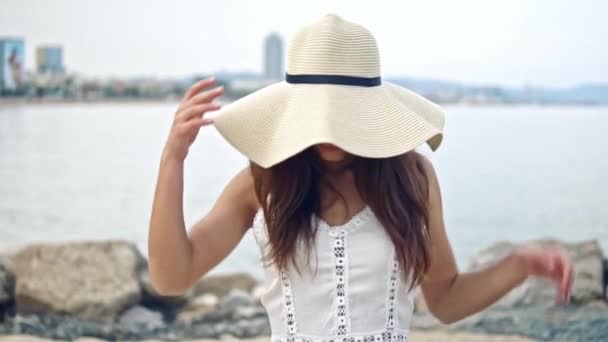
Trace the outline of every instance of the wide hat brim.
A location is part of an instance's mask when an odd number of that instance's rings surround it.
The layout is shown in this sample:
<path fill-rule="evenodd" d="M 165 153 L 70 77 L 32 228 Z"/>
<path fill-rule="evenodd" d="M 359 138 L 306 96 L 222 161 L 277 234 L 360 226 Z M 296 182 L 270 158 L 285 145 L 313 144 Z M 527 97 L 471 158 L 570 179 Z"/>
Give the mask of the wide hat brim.
<path fill-rule="evenodd" d="M 270 167 L 318 143 L 331 143 L 354 155 L 371 158 L 386 158 L 406 153 L 426 142 L 433 151 L 439 147 L 443 138 L 444 114 L 442 108 L 424 97 L 408 89 L 387 81 L 378 86 L 370 87 L 330 84 L 294 84 L 281 81 L 265 87 L 224 106 L 214 115 L 214 126 L 229 143 L 251 161 L 265 168 Z"/>

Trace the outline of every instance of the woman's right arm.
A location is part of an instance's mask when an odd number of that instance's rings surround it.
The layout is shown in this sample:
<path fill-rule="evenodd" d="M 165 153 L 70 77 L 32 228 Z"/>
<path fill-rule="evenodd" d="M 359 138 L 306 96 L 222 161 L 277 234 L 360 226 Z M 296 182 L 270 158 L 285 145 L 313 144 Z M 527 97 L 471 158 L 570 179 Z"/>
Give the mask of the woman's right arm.
<path fill-rule="evenodd" d="M 205 112 L 220 107 L 210 102 L 221 93 L 221 87 L 208 91 L 201 91 L 214 82 L 211 78 L 193 85 L 187 93 L 179 107 L 168 139 L 162 154 L 150 221 L 148 241 L 148 267 L 152 284 L 159 293 L 165 295 L 181 295 L 200 278 L 220 262 L 236 247 L 250 225 L 257 208 L 253 188 L 253 180 L 248 167 L 242 170 L 234 176 L 226 186 L 209 212 L 187 231 L 184 223 L 183 206 L 183 171 L 184 163 L 189 147 L 196 137 L 201 126 L 212 123 L 212 119 L 202 118 Z"/>

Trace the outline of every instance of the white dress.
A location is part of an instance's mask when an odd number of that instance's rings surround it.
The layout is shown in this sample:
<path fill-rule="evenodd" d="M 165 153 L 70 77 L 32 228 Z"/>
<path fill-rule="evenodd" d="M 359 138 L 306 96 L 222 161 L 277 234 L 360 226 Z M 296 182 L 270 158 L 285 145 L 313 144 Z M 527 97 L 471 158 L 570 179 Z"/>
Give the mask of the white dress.
<path fill-rule="evenodd" d="M 355 342 L 406 341 L 414 306 L 414 291 L 408 292 L 409 278 L 404 277 L 395 258 L 395 249 L 388 235 L 370 207 L 366 206 L 344 225 L 331 226 L 315 215 L 311 222 L 319 224 L 315 242 L 316 255 L 311 251 L 311 268 L 307 266 L 302 253 L 298 254 L 300 276 L 292 266 L 284 274 L 280 274 L 275 266 L 266 267 L 261 301 L 269 316 L 271 331 L 271 342 L 295 342 L 330 341 Z M 260 208 L 255 217 L 251 228 L 261 253 L 265 253 L 264 247 L 268 239 L 265 220 Z"/>

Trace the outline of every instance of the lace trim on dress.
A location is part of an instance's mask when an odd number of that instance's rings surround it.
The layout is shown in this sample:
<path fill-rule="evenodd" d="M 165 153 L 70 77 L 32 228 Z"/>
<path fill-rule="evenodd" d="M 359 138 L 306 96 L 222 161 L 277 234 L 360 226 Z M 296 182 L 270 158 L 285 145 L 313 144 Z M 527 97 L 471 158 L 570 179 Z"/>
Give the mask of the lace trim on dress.
<path fill-rule="evenodd" d="M 345 224 L 332 226 L 330 225 L 318 215 L 313 216 L 317 220 L 320 229 L 328 232 L 328 234 L 334 238 L 333 249 L 335 267 L 336 293 L 335 311 L 336 321 L 335 331 L 338 336 L 346 336 L 351 332 L 348 293 L 348 281 L 349 277 L 348 270 L 348 257 L 346 251 L 346 240 L 347 233 L 353 233 L 358 229 L 372 216 L 373 212 L 370 207 L 366 205 L 365 207 L 354 215 Z"/>
<path fill-rule="evenodd" d="M 397 323 L 397 315 L 395 312 L 395 307 L 397 300 L 398 291 L 399 283 L 399 265 L 397 259 L 396 251 L 393 248 L 393 256 L 391 261 L 390 274 L 388 278 L 388 291 L 386 307 L 386 330 L 392 330 L 396 327 Z"/>
<path fill-rule="evenodd" d="M 290 283 L 289 278 L 286 273 L 281 271 L 280 274 L 282 285 L 284 304 L 286 323 L 286 330 L 288 335 L 292 336 L 296 334 L 296 328 L 295 310 L 293 302 L 293 297 Z"/>
<path fill-rule="evenodd" d="M 350 334 L 346 336 L 318 336 L 300 335 L 290 336 L 272 335 L 269 342 L 408 342 L 408 330 L 402 329 L 398 330 L 386 330 L 370 333 L 354 334 Z"/>
<path fill-rule="evenodd" d="M 345 335 L 350 332 L 350 322 L 347 290 L 348 268 L 346 249 L 346 235 L 344 231 L 341 231 L 334 239 L 333 247 L 335 267 L 336 283 L 336 331 L 337 335 Z"/>

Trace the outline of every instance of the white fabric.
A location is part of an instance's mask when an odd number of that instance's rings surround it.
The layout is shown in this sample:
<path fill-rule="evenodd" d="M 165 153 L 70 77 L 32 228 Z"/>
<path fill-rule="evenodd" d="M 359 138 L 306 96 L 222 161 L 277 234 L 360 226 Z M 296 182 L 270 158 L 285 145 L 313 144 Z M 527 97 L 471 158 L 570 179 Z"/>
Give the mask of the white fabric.
<path fill-rule="evenodd" d="M 275 266 L 265 267 L 264 290 L 261 300 L 268 313 L 272 333 L 271 341 L 305 342 L 310 341 L 401 341 L 406 341 L 414 304 L 413 291 L 407 292 L 408 279 L 402 275 L 395 258 L 395 250 L 391 240 L 368 205 L 347 223 L 339 226 L 331 226 L 315 215 L 311 220 L 319 225 L 314 246 L 316 253 L 311 253 L 311 268 L 307 267 L 304 259 L 303 249 L 298 249 L 301 277 L 292 266 L 284 275 L 279 274 Z M 252 225 L 255 238 L 262 255 L 266 252 L 268 239 L 265 221 L 261 209 L 256 215 Z"/>

